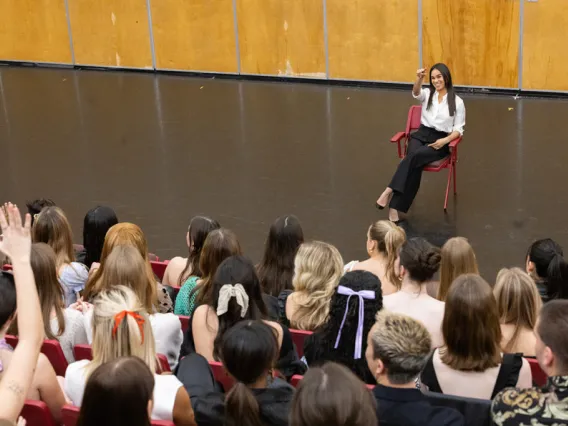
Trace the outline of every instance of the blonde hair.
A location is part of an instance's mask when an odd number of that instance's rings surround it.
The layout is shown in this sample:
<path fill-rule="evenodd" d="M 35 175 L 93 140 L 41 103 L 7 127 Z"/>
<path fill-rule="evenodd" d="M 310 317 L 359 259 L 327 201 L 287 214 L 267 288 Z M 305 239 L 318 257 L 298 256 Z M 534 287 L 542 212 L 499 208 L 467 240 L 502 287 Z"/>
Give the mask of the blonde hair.
<path fill-rule="evenodd" d="M 313 241 L 301 245 L 295 258 L 295 270 L 292 282 L 294 291 L 306 296 L 296 300 L 298 307 L 291 320 L 291 325 L 298 329 L 312 331 L 323 325 L 328 320 L 331 299 L 343 273 L 343 260 L 338 250 L 332 245 L 318 241 Z"/>
<path fill-rule="evenodd" d="M 102 364 L 120 357 L 129 356 L 135 356 L 143 360 L 155 375 L 157 361 L 155 349 L 155 342 L 149 318 L 147 313 L 132 290 L 124 286 L 118 285 L 111 290 L 101 292 L 94 301 L 93 319 L 92 323 L 93 333 L 92 351 L 93 359 L 86 369 L 89 376 L 96 368 Z M 126 315 L 116 328 L 116 335 L 113 331 L 117 315 L 124 311 L 131 312 L 139 315 L 143 318 L 142 333 L 136 320 L 130 315 Z"/>
<path fill-rule="evenodd" d="M 442 246 L 441 253 L 440 282 L 438 290 L 437 299 L 441 301 L 445 301 L 450 287 L 454 280 L 461 275 L 466 274 L 475 274 L 479 275 L 478 267 L 475 254 L 467 239 L 462 237 L 455 237 L 450 239 Z"/>
<path fill-rule="evenodd" d="M 368 234 L 370 240 L 377 242 L 377 250 L 386 257 L 387 261 L 386 270 L 386 276 L 390 283 L 398 289 L 401 287 L 401 280 L 394 267 L 399 250 L 406 240 L 406 233 L 402 228 L 390 221 L 385 220 L 381 220 L 374 223 L 369 227 Z"/>
<path fill-rule="evenodd" d="M 497 276 L 494 290 L 494 294 L 497 304 L 499 319 L 501 324 L 510 324 L 515 326 L 515 330 L 510 340 L 502 349 L 505 352 L 511 352 L 516 345 L 520 334 L 523 328 L 531 330 L 535 329 L 537 317 L 542 305 L 542 302 L 535 283 L 531 277 L 525 272 L 519 268 L 515 267 L 510 269 L 504 268 L 500 270 Z"/>
<path fill-rule="evenodd" d="M 39 214 L 34 223 L 32 231 L 32 238 L 34 243 L 45 243 L 51 247 L 55 253 L 56 257 L 56 268 L 58 271 L 61 266 L 75 261 L 75 254 L 73 244 L 73 236 L 71 228 L 67 218 L 64 213 L 60 208 L 52 206 L 44 208 Z"/>

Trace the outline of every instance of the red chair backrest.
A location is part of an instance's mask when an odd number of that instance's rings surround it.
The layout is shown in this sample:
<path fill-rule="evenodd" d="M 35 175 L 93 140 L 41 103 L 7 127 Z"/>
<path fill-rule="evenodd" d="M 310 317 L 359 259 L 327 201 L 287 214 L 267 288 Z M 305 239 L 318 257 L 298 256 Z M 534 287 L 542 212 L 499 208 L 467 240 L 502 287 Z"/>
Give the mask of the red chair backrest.
<path fill-rule="evenodd" d="M 74 348 L 74 353 L 75 359 L 76 361 L 85 360 L 92 360 L 92 349 L 90 345 L 75 345 Z"/>
<path fill-rule="evenodd" d="M 62 349 L 58 340 L 44 340 L 41 348 L 41 352 L 47 357 L 54 369 L 57 375 L 64 377 L 68 364 Z M 6 335 L 6 342 L 14 348 L 18 345 L 18 336 Z"/>
<path fill-rule="evenodd" d="M 304 340 L 314 332 L 300 330 L 290 329 L 290 331 L 292 338 L 297 350 L 297 352 L 300 358 L 304 355 Z"/>
<path fill-rule="evenodd" d="M 234 379 L 230 377 L 220 362 L 210 361 L 209 360 L 209 364 L 212 370 L 215 380 L 221 383 L 226 393 L 231 389 L 234 384 Z"/>
<path fill-rule="evenodd" d="M 190 317 L 188 316 L 181 316 L 181 315 L 177 317 L 179 318 L 181 325 L 182 331 L 185 333 L 189 327 L 189 323 Z"/>
<path fill-rule="evenodd" d="M 158 370 L 162 373 L 167 372 L 171 372 L 170 366 L 167 357 L 163 354 L 157 354 L 158 362 Z"/>
<path fill-rule="evenodd" d="M 69 406 L 70 405 L 65 405 L 62 410 L 63 426 L 75 426 L 78 420 L 80 409 L 79 407 Z M 169 421 L 159 420 L 152 420 L 151 423 L 152 426 L 175 426 L 173 422 Z"/>
<path fill-rule="evenodd" d="M 536 359 L 532 358 L 525 358 L 528 362 L 531 368 L 532 378 L 534 383 L 541 387 L 546 385 L 548 378 L 546 374 L 541 368 Z"/>
<path fill-rule="evenodd" d="M 160 281 L 163 279 L 165 271 L 169 262 L 170 261 L 159 262 L 161 261 L 150 261 L 151 266 L 154 273 L 160 280 Z"/>
<path fill-rule="evenodd" d="M 2 270 L 7 271 L 11 271 L 13 270 L 12 265 L 8 264 L 4 264 L 3 266 L 2 264 Z"/>
<path fill-rule="evenodd" d="M 406 129 L 405 131 L 408 136 L 412 131 L 416 130 L 420 127 L 421 121 L 421 112 L 422 106 L 414 105 L 410 107 L 408 115 Z"/>
<path fill-rule="evenodd" d="M 26 426 L 57 426 L 57 424 L 53 418 L 46 404 L 42 401 L 26 400 L 23 408 L 21 412 L 21 416 L 26 420 Z"/>
<path fill-rule="evenodd" d="M 18 338 L 17 336 L 9 335 L 5 335 L 5 339 L 8 344 L 14 348 L 17 346 L 18 342 Z"/>

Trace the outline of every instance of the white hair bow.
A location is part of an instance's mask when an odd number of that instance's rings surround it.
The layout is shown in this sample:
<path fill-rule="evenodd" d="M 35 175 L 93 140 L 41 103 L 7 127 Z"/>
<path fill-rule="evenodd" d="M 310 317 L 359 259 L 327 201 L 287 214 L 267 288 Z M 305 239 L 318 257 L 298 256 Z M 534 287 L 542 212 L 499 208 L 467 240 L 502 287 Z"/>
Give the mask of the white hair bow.
<path fill-rule="evenodd" d="M 243 286 L 239 283 L 234 285 L 226 284 L 221 287 L 219 294 L 217 311 L 216 312 L 218 317 L 224 314 L 228 311 L 228 305 L 231 298 L 235 297 L 237 303 L 241 308 L 241 317 L 245 316 L 248 309 L 249 298 Z"/>

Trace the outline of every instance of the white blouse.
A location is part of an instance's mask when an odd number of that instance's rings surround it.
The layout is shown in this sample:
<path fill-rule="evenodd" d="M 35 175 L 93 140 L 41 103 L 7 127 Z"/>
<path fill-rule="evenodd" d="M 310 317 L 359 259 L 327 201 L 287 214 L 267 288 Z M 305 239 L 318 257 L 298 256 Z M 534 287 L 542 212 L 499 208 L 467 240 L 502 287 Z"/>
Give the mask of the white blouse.
<path fill-rule="evenodd" d="M 421 123 L 423 125 L 437 130 L 442 132 L 449 133 L 456 131 L 463 135 L 465 123 L 465 106 L 463 100 L 458 96 L 455 97 L 456 109 L 455 115 L 450 117 L 447 99 L 447 94 L 443 96 L 442 101 L 438 102 L 438 96 L 434 95 L 431 106 L 429 110 L 427 108 L 430 92 L 430 88 L 422 88 L 418 96 L 413 95 L 414 98 L 419 100 L 422 104 Z"/>

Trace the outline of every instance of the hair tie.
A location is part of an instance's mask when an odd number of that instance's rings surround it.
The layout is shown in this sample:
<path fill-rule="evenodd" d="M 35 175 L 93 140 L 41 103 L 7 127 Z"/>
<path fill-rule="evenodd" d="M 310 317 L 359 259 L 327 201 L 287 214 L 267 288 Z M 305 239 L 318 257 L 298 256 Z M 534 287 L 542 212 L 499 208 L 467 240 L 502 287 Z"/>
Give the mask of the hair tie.
<path fill-rule="evenodd" d="M 114 316 L 114 325 L 112 333 L 113 338 L 117 337 L 116 336 L 117 330 L 120 325 L 126 316 L 131 316 L 136 322 L 138 324 L 141 335 L 141 343 L 144 344 L 144 333 L 143 326 L 146 320 L 142 316 L 137 313 L 130 311 L 125 310 L 118 313 Z"/>
<path fill-rule="evenodd" d="M 217 311 L 216 312 L 218 316 L 225 314 L 228 310 L 228 305 L 230 300 L 235 296 L 237 304 L 241 307 L 241 317 L 244 318 L 248 309 L 249 298 L 243 286 L 239 283 L 234 285 L 226 284 L 222 286 L 219 292 Z"/>
<path fill-rule="evenodd" d="M 347 287 L 340 285 L 338 288 L 338 294 L 344 295 L 348 295 L 344 316 L 339 329 L 334 349 L 337 349 L 341 337 L 342 331 L 348 312 L 350 298 L 354 295 L 359 298 L 358 323 L 356 335 L 354 355 L 354 359 L 361 359 L 363 333 L 364 311 L 364 299 L 368 299 L 375 300 L 375 291 L 363 290 L 356 292 Z"/>

